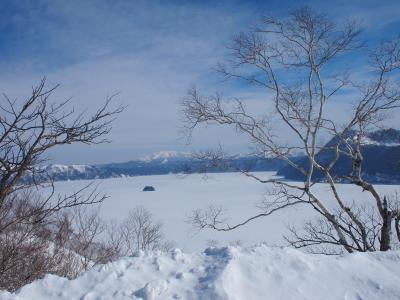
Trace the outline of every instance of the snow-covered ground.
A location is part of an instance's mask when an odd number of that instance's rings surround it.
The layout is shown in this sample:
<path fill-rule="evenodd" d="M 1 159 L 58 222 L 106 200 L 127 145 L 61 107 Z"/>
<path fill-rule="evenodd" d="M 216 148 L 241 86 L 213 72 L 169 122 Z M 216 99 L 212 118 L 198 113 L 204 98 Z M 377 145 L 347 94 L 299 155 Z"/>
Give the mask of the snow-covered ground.
<path fill-rule="evenodd" d="M 226 215 L 229 223 L 233 224 L 258 212 L 256 205 L 264 199 L 267 186 L 237 173 L 222 173 L 220 174 L 209 174 L 205 181 L 202 176 L 197 174 L 184 177 L 175 175 L 144 176 L 96 180 L 100 188 L 110 196 L 102 205 L 100 213 L 104 218 L 122 220 L 127 216 L 129 210 L 139 205 L 146 207 L 158 219 L 163 221 L 163 231 L 168 239 L 176 242 L 176 246 L 186 252 L 201 251 L 208 245 L 210 240 L 219 241 L 218 245 L 223 246 L 240 241 L 244 245 L 251 245 L 264 241 L 270 245 L 284 245 L 282 235 L 287 233 L 286 224 L 301 225 L 305 219 L 314 217 L 314 212 L 308 208 L 297 207 L 289 209 L 255 221 L 243 227 L 231 232 L 217 232 L 210 230 L 200 232 L 194 231 L 186 221 L 189 214 L 196 208 L 204 208 L 211 204 L 221 205 L 226 208 Z M 368 199 L 368 195 L 355 186 L 342 184 L 339 188 L 339 193 L 346 195 L 347 201 L 359 200 L 365 203 Z M 86 185 L 88 181 L 57 182 L 57 191 L 67 194 Z M 379 185 L 377 190 L 388 195 L 393 194 L 395 190 L 400 190 L 400 186 L 390 185 Z M 319 184 L 315 186 L 317 194 L 324 195 L 328 201 L 332 197 L 327 191 L 329 187 L 325 184 Z M 143 187 L 147 185 L 155 186 L 156 192 L 142 192 Z M 269 172 L 256 173 L 263 178 L 270 178 L 275 173 Z"/>
<path fill-rule="evenodd" d="M 144 300 L 157 299 L 186 299 L 193 300 L 197 299 L 262 300 L 335 300 L 339 299 L 350 300 L 396 300 L 400 299 L 400 251 L 384 253 L 360 253 L 338 257 L 306 254 L 294 249 L 280 249 L 259 245 L 247 248 L 230 247 L 220 248 L 210 248 L 202 253 L 185 254 L 178 250 L 173 250 L 169 254 L 153 253 L 145 253 L 135 257 L 128 257 L 113 263 L 96 267 L 74 280 L 69 280 L 51 275 L 27 285 L 15 294 L 0 291 L 0 300 L 21 300 L 80 299 L 85 300 L 98 299 L 140 299 Z"/>
<path fill-rule="evenodd" d="M 282 300 L 303 300 L 338 299 L 351 300 L 400 299 L 400 250 L 383 253 L 358 253 L 339 256 L 328 256 L 307 254 L 295 249 L 277 247 L 283 244 L 282 236 L 286 231 L 286 224 L 300 225 L 307 219 L 314 217 L 312 211 L 303 207 L 293 208 L 256 221 L 235 231 L 224 233 L 212 231 L 195 232 L 185 220 L 193 209 L 206 207 L 211 204 L 224 206 L 231 225 L 258 212 L 256 204 L 264 199 L 267 186 L 237 173 L 211 174 L 205 181 L 199 174 L 184 177 L 175 175 L 151 176 L 97 180 L 101 189 L 111 196 L 102 205 L 100 213 L 104 218 L 122 220 L 127 216 L 129 210 L 139 205 L 145 207 L 164 223 L 163 231 L 168 239 L 175 241 L 178 248 L 166 253 L 156 252 L 140 253 L 135 257 L 127 257 L 106 265 L 98 265 L 74 280 L 49 275 L 22 288 L 14 294 L 0 290 L 0 300 L 107 299 L 177 299 Z M 346 197 L 346 201 L 369 201 L 368 194 L 362 193 L 357 187 L 341 184 L 338 192 Z M 68 194 L 88 184 L 87 181 L 57 182 L 57 191 Z M 325 197 L 326 202 L 333 201 L 326 184 L 314 185 L 316 193 Z M 209 240 L 216 240 L 223 246 L 239 240 L 246 246 L 211 247 L 204 250 Z M 400 186 L 379 185 L 378 190 L 386 195 L 392 195 Z M 142 188 L 149 184 L 156 188 L 156 192 L 142 192 Z M 270 172 L 256 174 L 266 179 L 274 175 Z"/>

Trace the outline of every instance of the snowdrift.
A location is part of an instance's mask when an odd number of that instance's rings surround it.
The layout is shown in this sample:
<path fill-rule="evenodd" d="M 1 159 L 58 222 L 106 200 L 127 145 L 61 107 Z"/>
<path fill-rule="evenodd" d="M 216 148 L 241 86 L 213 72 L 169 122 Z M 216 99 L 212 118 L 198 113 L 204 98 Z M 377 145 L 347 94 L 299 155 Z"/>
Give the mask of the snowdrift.
<path fill-rule="evenodd" d="M 364 299 L 400 299 L 400 251 L 384 253 L 360 253 L 335 257 L 307 254 L 290 248 L 270 248 L 263 244 L 247 248 L 231 247 L 206 249 L 203 253 L 185 254 L 176 249 L 167 254 L 159 253 L 143 253 L 135 257 L 128 257 L 113 263 L 96 267 L 73 281 L 51 275 L 24 287 L 15 294 L 0 291 L 0 299 L 8 300 L 83 299 L 236 299 L 282 299 L 286 300 L 317 299 Z"/>

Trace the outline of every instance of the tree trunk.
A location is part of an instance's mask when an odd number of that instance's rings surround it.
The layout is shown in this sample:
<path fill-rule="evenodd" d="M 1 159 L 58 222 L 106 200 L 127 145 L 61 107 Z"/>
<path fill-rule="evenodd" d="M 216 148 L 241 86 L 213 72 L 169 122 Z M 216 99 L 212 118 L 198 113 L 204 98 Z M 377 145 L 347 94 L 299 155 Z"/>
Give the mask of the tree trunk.
<path fill-rule="evenodd" d="M 395 227 L 398 241 L 400 242 L 400 216 L 397 216 L 395 220 Z"/>
<path fill-rule="evenodd" d="M 388 210 L 386 196 L 383 201 L 383 209 L 382 216 L 383 222 L 381 230 L 380 249 L 380 251 L 385 251 L 390 250 L 391 246 L 391 224 L 393 217 L 392 218 L 392 213 Z"/>

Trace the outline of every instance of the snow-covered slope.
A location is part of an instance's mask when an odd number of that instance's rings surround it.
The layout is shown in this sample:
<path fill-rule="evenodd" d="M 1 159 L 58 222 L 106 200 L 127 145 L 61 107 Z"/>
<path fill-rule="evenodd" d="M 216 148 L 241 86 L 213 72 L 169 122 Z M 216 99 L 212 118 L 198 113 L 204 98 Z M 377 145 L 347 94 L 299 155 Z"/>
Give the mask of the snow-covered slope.
<path fill-rule="evenodd" d="M 384 129 L 375 131 L 367 134 L 365 143 L 368 144 L 372 144 L 386 146 L 388 147 L 393 146 L 399 146 L 400 144 L 400 130 L 392 129 L 394 128 L 390 128 L 388 129 Z"/>
<path fill-rule="evenodd" d="M 362 299 L 366 300 L 381 299 L 389 300 L 400 299 L 400 252 L 396 251 L 385 253 L 360 253 L 338 257 L 306 254 L 294 249 L 282 248 L 270 248 L 264 245 L 247 248 L 228 247 L 224 248 L 209 248 L 203 253 L 185 254 L 176 249 L 168 254 L 154 253 L 147 253 L 134 257 L 125 258 L 113 263 L 96 267 L 75 280 L 69 280 L 50 275 L 23 288 L 15 294 L 0 292 L 0 298 L 6 300 L 87 299 L 221 299 L 243 300 L 261 299 L 266 300 L 294 299 L 299 300 L 342 299 L 351 300 Z"/>
<path fill-rule="evenodd" d="M 162 151 L 152 155 L 125 162 L 117 163 L 110 163 L 94 165 L 69 165 L 53 164 L 39 167 L 36 173 L 36 180 L 43 181 L 48 181 L 50 176 L 54 181 L 79 180 L 89 180 L 133 176 L 148 175 L 159 175 L 173 173 L 194 173 L 206 170 L 210 172 L 223 172 L 236 170 L 238 168 L 250 168 L 254 171 L 276 171 L 286 164 L 282 161 L 270 159 L 261 159 L 255 156 L 233 156 L 225 159 L 221 167 L 215 166 L 204 160 L 196 159 L 192 158 L 191 154 L 187 152 L 167 151 Z M 29 173 L 22 180 L 28 182 L 32 179 Z"/>
<path fill-rule="evenodd" d="M 174 151 L 161 151 L 154 153 L 151 155 L 141 157 L 137 160 L 148 162 L 159 160 L 163 160 L 162 161 L 170 159 L 185 159 L 190 158 L 192 154 L 190 152 Z"/>
<path fill-rule="evenodd" d="M 362 138 L 362 147 L 363 163 L 362 174 L 365 180 L 375 183 L 396 184 L 400 183 L 400 130 L 390 128 L 367 133 Z M 340 145 L 340 147 L 345 147 L 336 136 L 326 144 L 326 148 L 321 150 L 317 155 L 317 161 L 322 165 L 329 165 L 335 158 L 335 151 L 332 150 L 335 145 Z M 339 158 L 331 170 L 334 175 L 339 179 L 352 174 L 353 165 L 351 159 L 347 156 L 341 154 Z M 289 180 L 304 181 L 304 175 L 296 169 L 289 165 L 286 165 L 278 171 L 278 176 L 283 176 Z M 325 181 L 326 179 L 320 171 L 316 170 L 313 174 L 313 179 L 317 181 Z M 299 157 L 297 163 L 306 168 L 308 167 L 309 162 L 306 157 Z M 352 131 L 348 133 L 348 139 L 355 141 L 358 139 L 356 132 Z"/>

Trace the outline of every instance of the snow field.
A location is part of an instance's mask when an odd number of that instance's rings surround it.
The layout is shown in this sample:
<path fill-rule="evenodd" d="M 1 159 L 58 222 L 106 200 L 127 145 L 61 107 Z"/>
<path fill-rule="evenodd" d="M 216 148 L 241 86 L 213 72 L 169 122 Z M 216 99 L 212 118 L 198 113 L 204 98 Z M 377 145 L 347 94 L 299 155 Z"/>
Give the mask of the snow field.
<path fill-rule="evenodd" d="M 223 207 L 228 224 L 234 224 L 260 212 L 257 206 L 266 197 L 266 189 L 271 188 L 271 185 L 262 184 L 238 173 L 219 173 L 215 174 L 209 174 L 205 180 L 202 175 L 196 174 L 188 176 L 164 175 L 144 176 L 96 180 L 94 184 L 99 184 L 99 189 L 105 192 L 110 196 L 102 205 L 100 213 L 103 218 L 108 219 L 123 220 L 131 209 L 137 206 L 144 206 L 153 214 L 155 219 L 163 222 L 162 230 L 167 239 L 174 241 L 177 247 L 186 252 L 201 251 L 210 245 L 209 240 L 214 240 L 218 246 L 225 246 L 238 241 L 246 247 L 260 242 L 265 242 L 270 245 L 285 245 L 282 236 L 288 233 L 286 225 L 301 226 L 305 221 L 316 217 L 315 212 L 308 207 L 299 206 L 286 209 L 275 213 L 265 218 L 261 218 L 231 232 L 218 232 L 211 230 L 195 231 L 187 221 L 188 216 L 194 209 L 207 207 L 212 204 Z M 352 185 L 339 184 L 339 194 L 346 196 L 345 201 L 352 202 L 365 203 L 371 200 L 368 194 L 362 193 L 360 189 Z M 56 183 L 56 191 L 67 194 L 88 184 L 91 181 L 67 181 Z M 313 187 L 317 195 L 322 195 L 328 204 L 334 201 L 327 184 L 318 184 Z M 393 185 L 379 185 L 377 190 L 387 195 L 392 195 L 400 186 Z M 272 177 L 274 172 L 260 172 L 256 174 L 264 179 Z M 143 187 L 147 185 L 155 186 L 156 192 L 142 192 Z"/>
<path fill-rule="evenodd" d="M 360 253 L 335 257 L 306 254 L 297 250 L 286 248 L 273 248 L 260 243 L 259 245 L 245 248 L 239 247 L 208 248 L 202 253 L 186 254 L 176 249 L 167 254 L 157 253 L 142 253 L 136 257 L 127 257 L 113 263 L 96 267 L 74 280 L 69 280 L 51 275 L 26 286 L 15 294 L 0 291 L 0 299 L 9 300 L 17 300 L 80 299 L 84 300 L 131 299 L 153 300 L 158 299 L 251 300 L 255 299 L 272 300 L 318 300 L 322 299 L 369 300 L 380 299 L 391 300 L 400 299 L 400 251 L 384 253 Z"/>
<path fill-rule="evenodd" d="M 204 208 L 211 204 L 225 206 L 228 222 L 232 224 L 258 212 L 256 204 L 264 199 L 266 186 L 236 173 L 210 174 L 208 180 L 203 180 L 201 175 L 182 177 L 170 175 L 133 177 L 96 180 L 100 188 L 111 196 L 102 205 L 100 213 L 103 218 L 121 220 L 125 218 L 129 210 L 139 205 L 146 208 L 158 219 L 164 221 L 163 231 L 168 239 L 173 240 L 181 250 L 175 249 L 168 253 L 154 252 L 140 253 L 135 257 L 127 257 L 112 263 L 95 267 L 74 280 L 49 275 L 24 287 L 14 294 L 0 290 L 0 300 L 41 300 L 58 299 L 103 300 L 122 299 L 163 300 L 167 299 L 210 300 L 332 300 L 336 299 L 351 300 L 400 299 L 400 250 L 386 253 L 360 253 L 337 256 L 311 255 L 295 249 L 278 247 L 283 244 L 282 234 L 287 233 L 285 224 L 301 225 L 306 220 L 315 217 L 310 209 L 303 207 L 295 207 L 258 220 L 234 231 L 225 233 L 210 231 L 195 232 L 185 220 L 194 208 Z M 340 184 L 339 193 L 345 196 L 345 202 L 367 203 L 372 200 L 355 186 Z M 57 191 L 67 194 L 87 184 L 87 181 L 57 182 Z M 329 205 L 334 203 L 327 184 L 317 184 L 313 188 Z M 209 240 L 214 240 L 222 246 L 240 240 L 243 246 L 211 247 L 202 252 Z M 393 194 L 400 186 L 379 185 L 378 191 L 387 195 Z M 156 192 L 141 192 L 145 184 L 156 187 Z M 265 179 L 274 175 L 270 171 L 257 174 Z"/>

